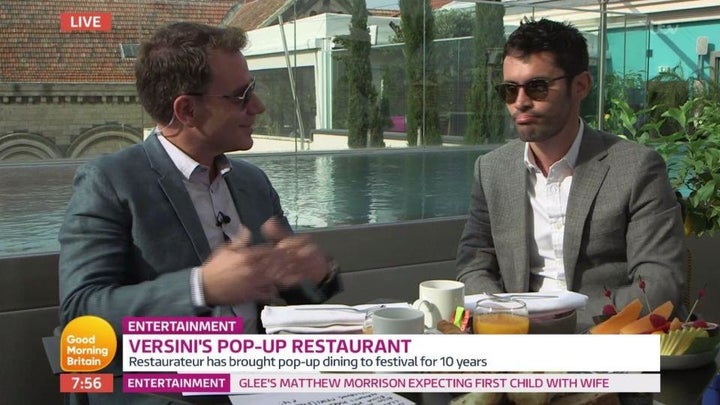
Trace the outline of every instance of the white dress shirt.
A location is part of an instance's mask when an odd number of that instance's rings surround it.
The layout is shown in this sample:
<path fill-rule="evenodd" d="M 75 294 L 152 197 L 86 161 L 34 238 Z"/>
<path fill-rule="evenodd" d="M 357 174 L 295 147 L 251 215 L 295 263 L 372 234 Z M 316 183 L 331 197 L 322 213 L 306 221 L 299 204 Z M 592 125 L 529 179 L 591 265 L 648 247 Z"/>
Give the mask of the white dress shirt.
<path fill-rule="evenodd" d="M 231 239 L 236 237 L 241 230 L 242 226 L 239 215 L 224 177 L 233 169 L 225 155 L 219 155 L 214 162 L 219 174 L 211 183 L 209 179 L 209 168 L 200 164 L 190 157 L 158 132 L 158 138 L 161 144 L 183 177 L 183 182 L 193 203 L 211 249 L 215 249 L 223 244 L 226 236 Z M 244 333 L 257 333 L 257 313 L 255 301 L 231 306 L 234 314 L 243 318 Z M 195 307 L 206 307 L 202 286 L 201 267 L 195 267 L 191 274 L 191 296 Z M 231 221 L 218 224 L 218 215 L 228 217 Z M 213 312 L 217 315 L 225 315 L 222 308 L 218 308 Z"/>
<path fill-rule="evenodd" d="M 573 174 L 583 134 L 584 125 L 581 119 L 578 134 L 565 156 L 550 166 L 547 177 L 542 172 L 536 163 L 535 157 L 529 145 L 525 145 L 524 161 L 528 171 L 529 180 L 528 195 L 532 211 L 533 238 L 531 242 L 529 251 L 530 263 L 530 291 L 539 291 L 567 290 L 565 276 L 563 244 L 564 239 L 565 219 L 569 195 L 572 183 Z"/>

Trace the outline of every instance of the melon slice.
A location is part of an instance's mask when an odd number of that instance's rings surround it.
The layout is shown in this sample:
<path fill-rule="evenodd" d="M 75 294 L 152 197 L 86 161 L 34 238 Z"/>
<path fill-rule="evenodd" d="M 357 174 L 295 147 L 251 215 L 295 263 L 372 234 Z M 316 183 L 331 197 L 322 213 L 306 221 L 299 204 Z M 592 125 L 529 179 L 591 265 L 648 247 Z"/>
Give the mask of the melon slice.
<path fill-rule="evenodd" d="M 619 333 L 620 329 L 634 321 L 638 318 L 642 309 L 642 304 L 639 299 L 635 299 L 624 307 L 620 312 L 594 327 L 590 331 L 591 334 L 615 334 Z"/>
<path fill-rule="evenodd" d="M 657 325 L 652 323 L 650 317 L 658 318 L 658 316 L 667 320 L 671 314 L 674 306 L 671 301 L 667 301 L 658 307 L 649 314 L 619 329 L 621 334 L 639 334 L 650 333 L 657 329 Z"/>
<path fill-rule="evenodd" d="M 682 322 L 679 318 L 675 317 L 670 324 L 669 331 L 677 330 L 681 328 L 682 324 Z"/>

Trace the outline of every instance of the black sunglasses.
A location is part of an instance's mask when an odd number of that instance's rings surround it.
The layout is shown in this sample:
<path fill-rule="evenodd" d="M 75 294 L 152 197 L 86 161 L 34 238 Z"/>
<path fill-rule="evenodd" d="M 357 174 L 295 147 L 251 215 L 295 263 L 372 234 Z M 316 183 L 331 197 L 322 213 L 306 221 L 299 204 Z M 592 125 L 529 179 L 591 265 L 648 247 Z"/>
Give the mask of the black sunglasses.
<path fill-rule="evenodd" d="M 511 104 L 515 102 L 518 96 L 520 88 L 523 88 L 528 97 L 535 101 L 541 101 L 546 99 L 549 93 L 549 88 L 550 84 L 558 80 L 572 77 L 568 75 L 562 76 L 550 79 L 538 78 L 532 79 L 523 84 L 514 83 L 510 82 L 506 82 L 496 85 L 495 89 L 500 98 L 507 104 Z"/>
<path fill-rule="evenodd" d="M 221 97 L 229 100 L 233 102 L 239 103 L 240 107 L 244 109 L 248 104 L 254 93 L 256 82 L 254 77 L 252 77 L 250 82 L 241 95 L 236 96 L 230 95 L 217 94 L 195 93 L 186 93 L 186 95 L 195 96 L 200 96 Z"/>

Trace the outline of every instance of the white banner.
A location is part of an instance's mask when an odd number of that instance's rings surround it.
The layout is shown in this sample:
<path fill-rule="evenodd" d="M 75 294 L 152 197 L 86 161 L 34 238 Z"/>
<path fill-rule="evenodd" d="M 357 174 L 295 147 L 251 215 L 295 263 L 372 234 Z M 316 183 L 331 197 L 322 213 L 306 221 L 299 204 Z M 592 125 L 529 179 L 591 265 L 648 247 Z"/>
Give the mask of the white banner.
<path fill-rule="evenodd" d="M 123 370 L 128 372 L 258 373 L 359 372 L 447 372 L 643 372 L 660 370 L 659 335 L 252 335 L 208 334 L 135 334 L 124 333 L 123 338 Z"/>

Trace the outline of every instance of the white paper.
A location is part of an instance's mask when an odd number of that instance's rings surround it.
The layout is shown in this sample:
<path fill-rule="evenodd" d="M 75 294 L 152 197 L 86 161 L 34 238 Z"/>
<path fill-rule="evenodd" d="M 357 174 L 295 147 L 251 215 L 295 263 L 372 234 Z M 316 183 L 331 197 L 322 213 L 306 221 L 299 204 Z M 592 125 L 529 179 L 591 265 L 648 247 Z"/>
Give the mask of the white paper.
<path fill-rule="evenodd" d="M 527 307 L 528 312 L 531 317 L 557 314 L 571 310 L 584 308 L 588 299 L 586 295 L 570 291 L 551 291 L 547 292 L 509 293 L 498 293 L 497 296 L 506 296 L 521 295 L 529 297 L 527 298 L 517 298 L 525 302 Z M 477 294 L 475 295 L 469 295 L 465 297 L 465 308 L 470 310 L 474 309 L 477 301 L 488 297 L 483 294 Z M 539 298 L 530 298 L 535 295 Z M 549 298 L 542 298 L 547 295 Z"/>
<path fill-rule="evenodd" d="M 401 303 L 367 304 L 352 306 L 333 304 L 301 305 L 293 306 L 265 306 L 261 313 L 261 319 L 267 334 L 282 333 L 280 332 L 309 334 L 332 333 L 360 333 L 367 309 L 385 307 L 410 307 L 409 303 L 399 302 Z"/>
<path fill-rule="evenodd" d="M 415 403 L 395 393 L 272 393 L 268 394 L 229 395 L 232 405 L 344 405 L 356 405 L 361 404 L 384 405 L 411 405 Z"/>

